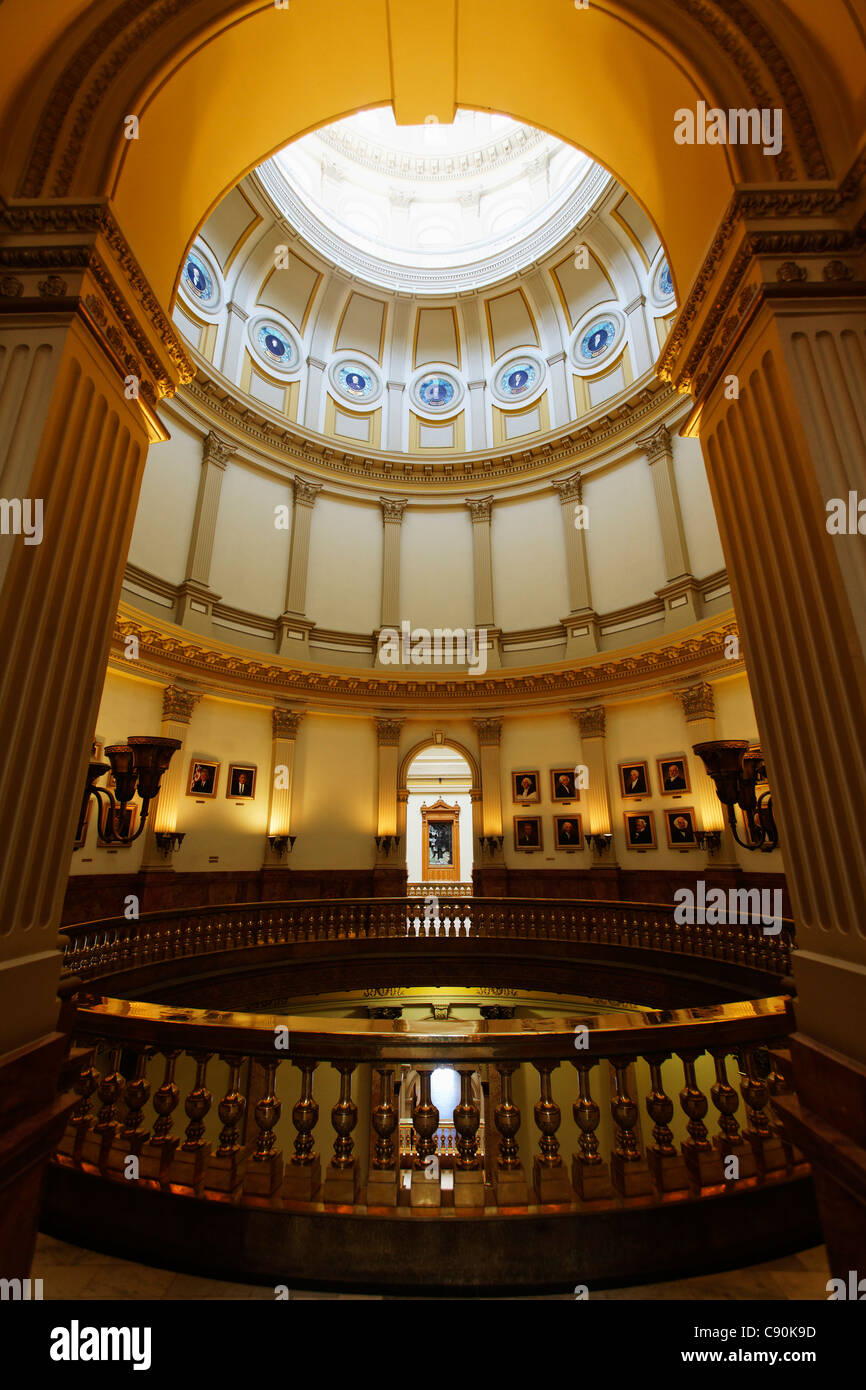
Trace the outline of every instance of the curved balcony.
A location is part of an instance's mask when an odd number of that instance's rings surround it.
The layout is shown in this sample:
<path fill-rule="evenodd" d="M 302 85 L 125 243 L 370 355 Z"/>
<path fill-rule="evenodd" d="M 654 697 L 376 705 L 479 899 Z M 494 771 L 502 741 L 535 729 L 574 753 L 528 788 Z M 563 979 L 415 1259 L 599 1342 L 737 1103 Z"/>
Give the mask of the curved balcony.
<path fill-rule="evenodd" d="M 789 967 L 790 929 L 766 937 L 754 923 L 678 924 L 671 909 L 643 905 L 466 899 L 440 900 L 438 919 L 425 921 L 416 898 L 233 905 L 67 927 L 67 976 L 64 986 L 75 1041 L 78 1102 L 48 1174 L 43 1224 L 60 1237 L 181 1269 L 315 1287 L 517 1289 L 628 1282 L 757 1259 L 819 1239 L 809 1169 L 775 1123 L 771 1099 L 789 1090 L 786 1041 L 795 1024 L 783 981 Z M 225 998 L 245 976 L 259 981 L 259 1000 L 290 984 L 296 995 L 316 993 L 323 965 L 332 988 L 341 952 L 355 981 L 364 957 L 377 977 L 396 959 L 404 981 L 426 960 L 437 979 L 470 983 L 473 970 L 498 983 L 509 966 L 525 981 L 527 963 L 564 997 L 587 977 L 591 956 L 608 980 L 679 981 L 679 995 L 715 993 L 716 1003 L 588 1015 L 585 1007 L 549 1018 L 509 1018 L 496 1006 L 476 1020 L 406 1021 L 381 1001 L 399 988 L 366 989 L 379 1005 L 367 1019 L 190 1007 L 189 1000 L 210 989 Z M 457 1073 L 460 1095 L 451 1114 L 439 1113 L 430 1086 L 438 1067 Z M 774 994 L 744 994 L 775 979 Z M 134 990 L 164 1002 L 117 997 Z M 182 1006 L 163 1000 L 186 993 Z"/>

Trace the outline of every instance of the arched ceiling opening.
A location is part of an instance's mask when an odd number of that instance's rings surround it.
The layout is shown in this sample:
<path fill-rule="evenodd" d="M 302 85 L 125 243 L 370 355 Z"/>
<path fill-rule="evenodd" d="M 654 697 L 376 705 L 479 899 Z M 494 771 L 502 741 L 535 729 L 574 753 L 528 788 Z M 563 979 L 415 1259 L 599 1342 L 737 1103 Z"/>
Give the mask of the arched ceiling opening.
<path fill-rule="evenodd" d="M 288 9 L 277 9 L 272 0 L 105 0 L 86 8 L 75 31 L 80 47 L 70 60 L 70 31 L 82 8 L 76 0 L 41 0 L 39 32 L 54 40 L 64 17 L 63 50 L 38 50 L 31 3 L 7 0 L 0 15 L 0 41 L 33 59 L 27 82 L 4 92 L 2 188 L 6 197 L 36 198 L 109 196 L 142 268 L 164 304 L 170 299 L 185 248 L 204 219 L 239 178 L 295 136 L 362 109 L 392 103 L 399 121 L 449 120 L 458 105 L 508 114 L 573 143 L 611 171 L 639 200 L 665 237 L 682 303 L 737 184 L 829 177 L 831 150 L 841 149 L 863 94 L 852 55 L 841 70 L 839 53 L 862 53 L 863 44 L 847 0 L 830 16 L 800 14 L 782 19 L 790 48 L 801 62 L 796 72 L 775 44 L 759 12 L 775 27 L 779 7 L 762 0 L 750 8 L 734 0 L 600 0 L 581 11 L 568 0 L 542 0 L 529 12 L 520 0 L 442 0 L 434 18 L 413 0 L 367 0 L 362 23 L 351 0 L 292 0 Z M 673 138 L 675 112 L 700 100 L 726 108 L 771 104 L 785 113 L 785 147 L 777 160 L 749 146 L 678 145 Z M 124 139 L 124 119 L 132 113 L 140 119 L 139 139 Z M 806 92 L 822 103 L 820 139 Z"/>

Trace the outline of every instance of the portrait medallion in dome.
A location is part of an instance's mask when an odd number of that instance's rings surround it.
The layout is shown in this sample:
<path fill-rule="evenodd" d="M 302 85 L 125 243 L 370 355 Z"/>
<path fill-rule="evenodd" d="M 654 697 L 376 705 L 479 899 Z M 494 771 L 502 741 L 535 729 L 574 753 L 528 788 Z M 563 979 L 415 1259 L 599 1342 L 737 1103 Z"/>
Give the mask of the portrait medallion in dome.
<path fill-rule="evenodd" d="M 412 391 L 413 402 L 421 409 L 433 413 L 444 413 L 456 406 L 462 393 L 459 382 L 449 375 L 436 371 L 424 374 L 415 382 Z"/>
<path fill-rule="evenodd" d="M 183 284 L 186 291 L 190 296 L 205 306 L 211 305 L 216 298 L 214 280 L 210 271 L 201 257 L 193 252 L 189 252 L 187 258 L 183 273 Z"/>
<path fill-rule="evenodd" d="M 357 405 L 363 405 L 371 402 L 379 396 L 381 389 L 380 380 L 367 365 L 355 359 L 348 359 L 335 364 L 331 372 L 332 383 L 339 394 L 346 400 Z"/>
<path fill-rule="evenodd" d="M 493 391 L 500 401 L 507 404 L 518 404 L 532 396 L 540 385 L 543 373 L 542 363 L 527 355 L 512 359 L 499 369 L 493 380 Z"/>
<path fill-rule="evenodd" d="M 295 343 L 286 330 L 270 321 L 265 321 L 257 326 L 254 340 L 259 354 L 265 362 L 280 371 L 290 372 L 296 369 L 300 360 L 299 352 Z"/>
<path fill-rule="evenodd" d="M 586 363 L 594 362 L 608 354 L 616 341 L 618 334 L 617 325 L 612 319 L 605 318 L 596 320 L 585 329 L 580 339 L 578 350 L 578 359 Z"/>
<path fill-rule="evenodd" d="M 653 279 L 653 297 L 658 305 L 664 305 L 673 300 L 675 291 L 670 267 L 667 260 L 663 259 L 656 268 Z"/>

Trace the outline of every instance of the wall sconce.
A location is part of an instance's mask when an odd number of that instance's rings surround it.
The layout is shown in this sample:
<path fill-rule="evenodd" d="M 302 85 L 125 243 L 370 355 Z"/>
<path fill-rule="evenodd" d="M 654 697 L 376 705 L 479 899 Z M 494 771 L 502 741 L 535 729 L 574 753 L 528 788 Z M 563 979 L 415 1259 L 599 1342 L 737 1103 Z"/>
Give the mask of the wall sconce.
<path fill-rule="evenodd" d="M 167 858 L 173 853 L 179 850 L 185 837 L 185 832 L 155 832 L 155 840 L 157 847 L 162 854 Z"/>
<path fill-rule="evenodd" d="M 693 750 L 702 760 L 708 774 L 715 786 L 717 797 L 726 810 L 728 821 L 736 842 L 743 848 L 750 851 L 759 849 L 768 852 L 778 847 L 779 837 L 773 815 L 771 794 L 769 788 L 759 796 L 755 794 L 758 782 L 766 780 L 764 760 L 760 748 L 743 740 L 713 740 L 694 745 Z M 736 820 L 736 805 L 741 808 L 753 843 L 745 843 L 738 834 Z"/>
<path fill-rule="evenodd" d="M 375 839 L 378 852 L 389 856 L 392 850 L 396 851 L 399 846 L 401 836 L 396 835 L 377 835 Z"/>
<path fill-rule="evenodd" d="M 271 849 L 278 857 L 282 858 L 286 853 L 291 854 L 295 842 L 297 837 L 293 835 L 268 835 L 268 842 Z"/>
<path fill-rule="evenodd" d="M 606 833 L 588 833 L 585 838 L 588 846 L 600 854 L 606 853 L 609 848 L 612 841 L 612 834 L 608 832 Z"/>
<path fill-rule="evenodd" d="M 483 851 L 492 855 L 502 850 L 504 840 L 504 836 L 480 836 L 480 844 Z"/>
<path fill-rule="evenodd" d="M 695 830 L 695 838 L 697 845 L 700 850 L 706 849 L 711 856 L 719 850 L 721 843 L 721 831 L 715 830 Z"/>
<path fill-rule="evenodd" d="M 110 763 L 90 762 L 81 804 L 76 841 L 82 840 L 88 802 L 91 795 L 97 800 L 100 838 L 107 844 L 129 846 L 140 837 L 145 829 L 150 803 L 158 794 L 162 776 L 167 769 L 173 755 L 181 745 L 179 740 L 165 737 L 130 736 L 126 744 L 111 745 L 104 750 Z M 134 835 L 122 835 L 117 828 L 123 824 L 125 808 L 137 793 L 143 801 L 139 823 Z M 106 788 L 96 787 L 95 782 L 109 770 L 114 775 L 116 796 Z"/>

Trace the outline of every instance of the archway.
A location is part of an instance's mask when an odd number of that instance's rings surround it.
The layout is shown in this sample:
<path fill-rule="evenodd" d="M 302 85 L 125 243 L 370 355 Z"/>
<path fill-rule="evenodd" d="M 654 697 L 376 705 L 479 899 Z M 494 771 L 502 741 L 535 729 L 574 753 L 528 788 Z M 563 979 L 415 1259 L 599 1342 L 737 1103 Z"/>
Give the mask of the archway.
<path fill-rule="evenodd" d="M 471 891 L 474 855 L 473 806 L 474 773 L 466 757 L 452 744 L 433 742 L 413 755 L 401 778 L 401 789 L 405 786 L 406 804 L 405 843 L 409 893 L 424 892 L 425 898 L 435 896 L 439 887 L 449 893 Z"/>

